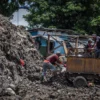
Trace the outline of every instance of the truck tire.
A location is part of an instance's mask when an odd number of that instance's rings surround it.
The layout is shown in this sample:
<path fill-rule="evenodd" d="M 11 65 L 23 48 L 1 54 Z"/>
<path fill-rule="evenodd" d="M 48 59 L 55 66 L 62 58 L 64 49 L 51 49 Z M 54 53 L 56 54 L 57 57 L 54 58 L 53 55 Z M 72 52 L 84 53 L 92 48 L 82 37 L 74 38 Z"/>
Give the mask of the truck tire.
<path fill-rule="evenodd" d="M 87 82 L 85 78 L 82 76 L 77 76 L 73 81 L 73 85 L 78 88 L 79 87 L 83 87 L 87 86 Z"/>

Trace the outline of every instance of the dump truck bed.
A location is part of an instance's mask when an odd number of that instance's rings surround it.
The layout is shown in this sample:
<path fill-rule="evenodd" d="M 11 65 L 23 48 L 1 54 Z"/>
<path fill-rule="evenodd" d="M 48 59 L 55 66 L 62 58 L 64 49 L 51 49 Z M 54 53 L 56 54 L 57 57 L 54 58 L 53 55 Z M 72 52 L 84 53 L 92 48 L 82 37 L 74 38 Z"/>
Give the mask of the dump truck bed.
<path fill-rule="evenodd" d="M 72 57 L 68 57 L 67 62 L 67 69 L 68 67 L 67 71 L 70 73 L 80 73 L 93 74 L 100 74 L 100 59 L 92 58 L 85 58 L 73 56 L 74 57 L 70 56 Z"/>

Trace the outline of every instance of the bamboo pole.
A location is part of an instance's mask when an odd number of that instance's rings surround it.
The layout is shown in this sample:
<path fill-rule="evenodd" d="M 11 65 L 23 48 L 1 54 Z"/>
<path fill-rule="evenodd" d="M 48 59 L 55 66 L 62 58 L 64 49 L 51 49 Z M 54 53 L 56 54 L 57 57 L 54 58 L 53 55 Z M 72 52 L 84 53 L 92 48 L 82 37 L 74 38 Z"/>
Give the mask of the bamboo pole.
<path fill-rule="evenodd" d="M 48 35 L 48 39 L 47 48 L 47 57 L 49 55 L 50 51 L 49 52 L 50 46 L 50 35 Z"/>
<path fill-rule="evenodd" d="M 68 53 L 68 49 L 67 49 L 65 41 L 63 41 L 63 45 L 65 53 L 66 56 Z"/>
<path fill-rule="evenodd" d="M 77 56 L 78 52 L 78 38 L 76 38 L 75 49 L 75 53 Z"/>

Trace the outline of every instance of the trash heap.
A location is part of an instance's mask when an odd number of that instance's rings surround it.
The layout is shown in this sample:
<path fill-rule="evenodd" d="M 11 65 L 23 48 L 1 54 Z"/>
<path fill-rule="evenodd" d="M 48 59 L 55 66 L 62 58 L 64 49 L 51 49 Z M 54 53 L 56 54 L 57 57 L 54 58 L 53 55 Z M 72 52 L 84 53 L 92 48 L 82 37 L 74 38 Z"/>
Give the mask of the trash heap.
<path fill-rule="evenodd" d="M 1 15 L 0 16 L 0 100 L 100 100 L 100 87 L 94 86 L 90 88 L 79 88 L 79 89 L 72 87 L 71 83 L 69 86 L 63 74 L 56 77 L 56 79 L 51 83 L 47 83 L 41 84 L 40 80 L 39 80 L 43 58 L 36 49 L 34 43 L 31 38 L 28 32 L 22 27 L 17 27 L 14 25 L 10 23 L 8 19 Z M 20 59 L 24 61 L 24 64 L 20 63 Z"/>
<path fill-rule="evenodd" d="M 39 78 L 39 73 L 42 60 L 41 61 L 42 57 L 39 53 L 35 48 L 34 41 L 30 41 L 30 34 L 26 31 L 25 31 L 24 27 L 17 27 L 9 22 L 9 20 L 5 17 L 1 15 L 0 16 L 0 94 L 1 96 L 10 95 L 16 95 L 16 92 L 15 92 L 18 87 L 19 83 L 21 83 L 25 78 L 30 80 L 31 81 L 38 80 Z M 18 59 L 21 59 L 26 63 L 22 66 L 18 60 Z"/>

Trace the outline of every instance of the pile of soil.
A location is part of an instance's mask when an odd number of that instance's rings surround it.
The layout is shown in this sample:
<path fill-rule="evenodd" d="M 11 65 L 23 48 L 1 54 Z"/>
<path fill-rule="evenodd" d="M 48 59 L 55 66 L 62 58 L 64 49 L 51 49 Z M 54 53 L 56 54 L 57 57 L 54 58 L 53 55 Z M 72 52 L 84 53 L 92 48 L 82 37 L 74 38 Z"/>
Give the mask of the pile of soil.
<path fill-rule="evenodd" d="M 30 39 L 30 34 L 22 27 L 17 27 L 14 25 L 10 23 L 8 19 L 1 15 L 0 16 L 0 100 L 100 100 L 100 87 L 96 85 L 96 86 L 89 88 L 74 88 L 73 86 L 69 86 L 68 83 L 62 73 L 59 77 L 58 77 L 51 83 L 45 83 L 41 84 L 40 79 L 40 75 L 43 59 L 43 58 L 38 51 L 37 51 L 33 42 L 35 42 Z M 23 66 L 20 64 L 17 58 L 22 59 L 25 61 L 25 65 Z"/>
<path fill-rule="evenodd" d="M 17 89 L 21 83 L 21 82 L 25 82 L 23 81 L 25 78 L 27 82 L 27 79 L 31 81 L 38 80 L 39 80 L 39 74 L 40 68 L 42 64 L 42 60 L 40 59 L 44 59 L 42 57 L 36 49 L 34 43 L 34 41 L 31 41 L 31 39 L 30 34 L 23 28 L 25 27 L 17 27 L 9 22 L 9 20 L 5 17 L 1 15 L 0 16 L 0 96 L 12 95 L 16 95 L 16 91 L 18 91 Z M 25 63 L 25 65 L 23 66 L 20 64 L 19 59 L 23 59 Z"/>

